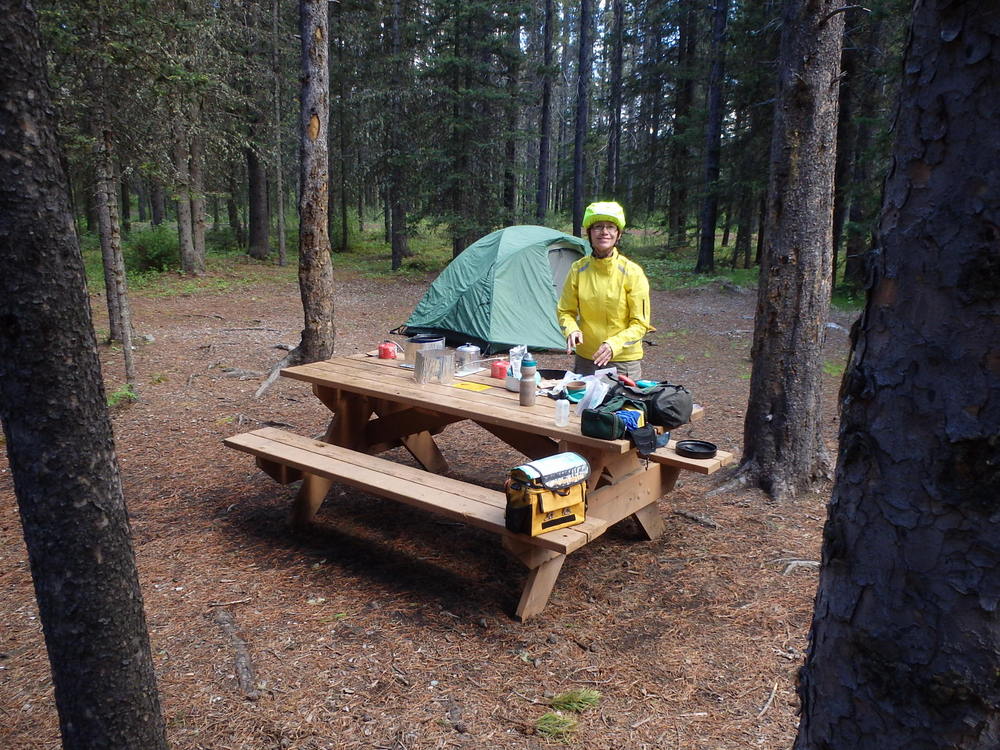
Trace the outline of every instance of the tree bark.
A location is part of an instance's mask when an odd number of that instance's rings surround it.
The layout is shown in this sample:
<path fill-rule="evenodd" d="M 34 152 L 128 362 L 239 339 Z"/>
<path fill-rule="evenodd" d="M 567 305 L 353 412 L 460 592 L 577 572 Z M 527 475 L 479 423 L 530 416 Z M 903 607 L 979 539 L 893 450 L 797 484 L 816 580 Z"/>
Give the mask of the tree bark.
<path fill-rule="evenodd" d="M 1000 746 L 1000 702 L 997 603 L 1000 599 L 1000 519 L 995 510 L 1000 491 L 1000 375 L 997 322 L 1000 317 L 1000 77 L 1000 19 L 993 4 L 930 0 L 914 5 L 897 118 L 893 162 L 885 187 L 878 233 L 879 254 L 869 265 L 870 286 L 842 389 L 842 418 L 837 476 L 824 535 L 822 564 L 808 655 L 800 676 L 801 718 L 796 750 L 983 750 Z"/>
<path fill-rule="evenodd" d="M 285 203 L 281 147 L 281 75 L 279 51 L 279 0 L 272 0 L 272 55 L 274 138 L 274 150 L 276 185 L 277 229 L 278 239 L 278 265 L 284 267 L 287 263 L 287 258 L 285 216 Z"/>
<path fill-rule="evenodd" d="M 690 169 L 688 148 L 685 142 L 685 135 L 690 126 L 689 120 L 694 98 L 694 83 L 691 71 L 697 50 L 697 34 L 695 4 L 692 0 L 682 0 L 684 7 L 682 12 L 677 49 L 680 79 L 676 85 L 673 124 L 673 138 L 671 148 L 671 175 L 668 208 L 669 245 L 680 249 L 687 244 L 688 186 L 688 173 Z"/>
<path fill-rule="evenodd" d="M 302 45 L 301 139 L 300 154 L 301 166 L 299 264 L 299 276 L 305 323 L 299 348 L 302 362 L 318 361 L 332 356 L 335 338 L 333 293 L 334 289 L 328 225 L 329 155 L 328 144 L 329 90 L 328 50 L 329 29 L 326 2 L 322 0 L 300 0 L 300 26 Z"/>
<path fill-rule="evenodd" d="M 205 202 L 203 138 L 198 129 L 201 125 L 201 105 L 193 105 L 193 121 L 196 126 L 190 133 L 189 188 L 192 247 L 193 254 L 189 268 L 184 268 L 185 272 L 201 276 L 206 271 L 206 250 L 205 245 L 206 217 Z"/>
<path fill-rule="evenodd" d="M 190 155 L 185 123 L 179 115 L 174 126 L 173 158 L 175 175 L 175 208 L 177 216 L 177 229 L 182 272 L 197 275 L 197 258 L 194 243 L 194 234 L 192 210 L 190 175 Z"/>
<path fill-rule="evenodd" d="M 63 748 L 167 748 L 140 590 L 110 424 L 105 403 L 82 261 L 73 227 L 64 174 L 59 164 L 51 95 L 45 82 L 45 59 L 38 40 L 37 21 L 28 2 L 8 2 L 0 29 L 0 126 L 6 145 L 0 152 L 0 250 L 6 263 L 0 281 L 0 416 L 50 663 Z"/>
<path fill-rule="evenodd" d="M 137 391 L 137 376 L 133 353 L 133 332 L 130 305 L 127 292 L 126 272 L 122 250 L 116 187 L 113 165 L 113 147 L 112 136 L 109 130 L 100 127 L 95 154 L 98 220 L 103 256 L 105 260 L 106 284 L 109 290 L 108 299 L 114 303 L 114 318 L 117 322 L 122 349 L 127 384 Z"/>
<path fill-rule="evenodd" d="M 242 248 L 246 246 L 247 239 L 245 230 L 240 217 L 239 209 L 236 197 L 238 192 L 236 176 L 230 171 L 227 182 L 228 194 L 226 201 L 227 215 L 229 224 L 233 231 L 235 240 L 238 247 Z"/>
<path fill-rule="evenodd" d="M 270 250 L 269 243 L 269 229 L 267 201 L 267 186 L 265 169 L 254 147 L 250 146 L 246 150 L 246 155 L 248 178 L 249 212 L 249 239 L 248 254 L 255 259 L 262 260 L 267 258 Z"/>
<path fill-rule="evenodd" d="M 624 0 L 612 0 L 612 43 L 610 93 L 610 111 L 605 195 L 610 198 L 616 197 L 618 193 L 621 151 L 622 105 L 622 80 L 624 33 Z"/>
<path fill-rule="evenodd" d="M 822 364 L 821 357 L 829 306 L 830 277 L 832 192 L 836 140 L 837 94 L 843 14 L 834 0 L 786 0 L 779 60 L 779 87 L 772 144 L 767 216 L 755 322 L 750 396 L 744 424 L 744 454 L 740 470 L 743 480 L 756 484 L 777 500 L 788 499 L 830 472 L 830 459 L 820 437 Z"/>
<path fill-rule="evenodd" d="M 553 57 L 552 45 L 554 20 L 553 0 L 545 0 L 545 14 L 543 32 L 543 59 L 541 115 L 538 154 L 538 178 L 536 196 L 536 219 L 539 225 L 544 223 L 549 207 L 550 161 L 552 79 L 553 73 L 552 67 Z"/>
<path fill-rule="evenodd" d="M 573 235 L 582 236 L 582 223 L 584 208 L 585 145 L 589 127 L 589 110 L 590 80 L 592 60 L 591 55 L 591 32 L 592 0 L 581 0 L 580 7 L 578 73 L 573 165 Z"/>
<path fill-rule="evenodd" d="M 156 226 L 161 225 L 164 220 L 166 209 L 165 195 L 162 183 L 155 179 L 150 180 L 150 195 L 151 225 Z"/>
<path fill-rule="evenodd" d="M 390 155 L 388 180 L 386 189 L 387 203 L 386 219 L 391 250 L 391 268 L 394 272 L 400 269 L 404 258 L 411 255 L 408 245 L 408 235 L 407 216 L 404 192 L 405 178 L 402 151 L 401 134 L 398 128 L 390 128 L 388 135 Z M 405 83 L 404 66 L 408 68 L 408 62 L 402 59 L 403 48 L 401 30 L 402 14 L 400 0 L 393 0 L 390 23 L 390 42 L 393 61 L 392 90 L 393 110 L 403 117 L 403 91 Z"/>
<path fill-rule="evenodd" d="M 728 0 L 715 0 L 711 53 L 712 62 L 708 86 L 708 115 L 705 134 L 704 188 L 700 218 L 700 238 L 698 258 L 694 269 L 696 273 L 710 273 L 715 271 L 714 255 L 716 226 L 718 219 L 718 184 L 720 169 L 723 90 L 724 48 L 728 10 Z"/>

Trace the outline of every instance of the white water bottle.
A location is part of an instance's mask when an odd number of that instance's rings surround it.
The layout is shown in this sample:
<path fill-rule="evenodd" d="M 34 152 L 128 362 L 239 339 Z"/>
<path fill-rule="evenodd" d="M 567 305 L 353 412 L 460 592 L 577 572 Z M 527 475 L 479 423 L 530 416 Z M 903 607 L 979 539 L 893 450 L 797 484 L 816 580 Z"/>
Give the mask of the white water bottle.
<path fill-rule="evenodd" d="M 568 425 L 569 417 L 570 402 L 564 398 L 556 400 L 555 409 L 555 413 L 554 424 L 559 427 L 563 427 Z"/>

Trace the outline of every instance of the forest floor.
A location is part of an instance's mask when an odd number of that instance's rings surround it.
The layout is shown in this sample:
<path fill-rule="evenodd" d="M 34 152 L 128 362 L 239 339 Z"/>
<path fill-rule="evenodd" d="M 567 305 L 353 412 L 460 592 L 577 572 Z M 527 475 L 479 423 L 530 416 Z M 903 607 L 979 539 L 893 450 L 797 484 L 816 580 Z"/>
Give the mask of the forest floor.
<path fill-rule="evenodd" d="M 533 729 L 552 695 L 580 687 L 600 691 L 598 706 L 580 714 L 571 745 L 586 748 L 718 750 L 791 747 L 797 723 L 796 673 L 803 661 L 810 621 L 829 484 L 782 505 L 753 489 L 707 494 L 727 478 L 684 473 L 675 491 L 659 501 L 667 533 L 648 543 L 628 519 L 568 559 L 545 612 L 522 625 L 511 617 L 526 573 L 492 535 L 336 485 L 309 532 L 291 532 L 286 519 L 295 486 L 280 486 L 256 469 L 248 456 L 223 448 L 222 438 L 273 423 L 304 435 L 319 435 L 329 415 L 304 383 L 280 379 L 260 401 L 253 397 L 262 375 L 298 341 L 302 313 L 296 284 L 257 265 L 257 283 L 239 284 L 240 270 L 216 278 L 218 290 L 168 296 L 134 295 L 134 319 L 139 334 L 153 337 L 136 351 L 142 399 L 112 413 L 169 744 L 174 748 L 399 748 L 539 748 L 559 745 Z M 703 289 L 653 293 L 654 326 L 644 365 L 645 376 L 686 384 L 706 410 L 705 418 L 674 433 L 711 440 L 739 455 L 748 389 L 755 292 L 717 285 Z M 6 456 L 0 459 L 0 746 L 9 750 L 60 747 L 53 690 Z M 337 355 L 369 351 L 411 312 L 429 283 L 339 275 L 336 288 Z M 473 424 L 448 426 L 438 440 L 456 475 L 500 488 L 508 470 L 525 459 Z M 854 314 L 831 311 L 824 371 L 824 439 L 836 455 L 836 393 Z M 219 621 L 229 614 L 252 662 L 258 696 L 250 700 L 239 687 L 235 666 L 237 643 Z M 123 381 L 120 353 L 102 346 L 101 357 L 109 393 Z M 96 328 L 107 327 L 102 297 L 92 296 Z M 569 356 L 541 355 L 541 367 L 568 367 Z"/>

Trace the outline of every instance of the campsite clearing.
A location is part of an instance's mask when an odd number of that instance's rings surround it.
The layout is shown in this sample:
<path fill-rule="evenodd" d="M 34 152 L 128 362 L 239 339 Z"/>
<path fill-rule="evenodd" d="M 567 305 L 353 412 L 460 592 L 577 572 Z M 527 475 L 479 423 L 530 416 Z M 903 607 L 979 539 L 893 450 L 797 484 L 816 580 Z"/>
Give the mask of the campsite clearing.
<path fill-rule="evenodd" d="M 754 490 L 705 497 L 725 474 L 685 475 L 659 507 L 667 525 L 660 539 L 645 543 L 626 521 L 569 557 L 545 612 L 522 625 L 511 619 L 524 573 L 487 532 L 463 529 L 436 517 L 344 487 L 336 487 L 336 519 L 321 510 L 308 532 L 292 533 L 286 519 L 295 490 L 270 481 L 243 456 L 222 446 L 223 437 L 270 426 L 310 436 L 322 433 L 330 414 L 298 384 L 282 380 L 259 402 L 252 397 L 260 377 L 297 339 L 302 317 L 296 285 L 268 281 L 223 292 L 134 299 L 137 328 L 155 339 L 136 350 L 143 400 L 112 416 L 171 748 L 467 748 L 527 749 L 551 746 L 532 729 L 554 694 L 586 687 L 601 693 L 597 706 L 581 714 L 572 747 L 719 750 L 790 747 L 796 724 L 795 676 L 805 650 L 815 584 L 826 496 L 821 492 L 778 506 Z M 649 372 L 686 384 L 707 407 L 705 419 L 680 430 L 676 437 L 707 438 L 738 455 L 747 392 L 754 293 L 714 287 L 698 291 L 652 293 L 656 344 L 646 350 Z M 0 633 L 0 747 L 22 750 L 60 746 L 48 668 L 6 458 L 0 458 Z M 407 317 L 429 284 L 338 276 L 338 356 L 370 350 Z M 458 472 L 449 476 L 501 489 L 505 473 L 524 458 L 468 422 L 446 426 L 435 439 Z M 835 451 L 837 367 L 846 357 L 851 316 L 834 312 L 828 338 L 824 417 L 826 443 Z M 248 699 L 238 677 L 233 635 L 220 625 L 220 611 L 245 644 L 257 699 Z M 120 352 L 100 350 L 109 392 L 121 382 Z M 106 328 L 102 299 L 94 297 L 95 325 Z M 541 366 L 565 366 L 565 355 L 543 355 Z M 276 268 L 253 265 L 258 276 L 278 279 Z"/>

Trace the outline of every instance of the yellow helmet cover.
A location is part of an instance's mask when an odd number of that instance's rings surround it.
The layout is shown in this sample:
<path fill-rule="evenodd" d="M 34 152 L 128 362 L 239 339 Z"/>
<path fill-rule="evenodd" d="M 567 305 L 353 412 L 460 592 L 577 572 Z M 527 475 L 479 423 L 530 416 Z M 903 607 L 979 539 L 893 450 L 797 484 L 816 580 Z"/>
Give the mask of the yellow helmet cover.
<path fill-rule="evenodd" d="M 625 227 L 625 219 L 624 210 L 621 205 L 616 202 L 596 202 L 586 206 L 582 224 L 585 231 L 593 224 L 599 221 L 607 221 L 613 223 L 618 227 L 619 231 L 623 231 Z"/>

